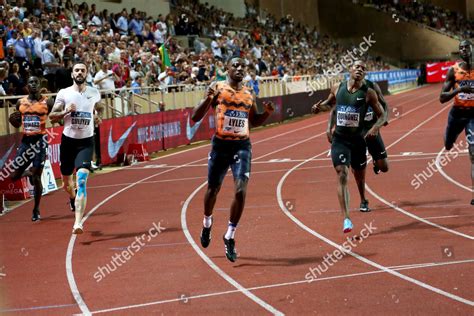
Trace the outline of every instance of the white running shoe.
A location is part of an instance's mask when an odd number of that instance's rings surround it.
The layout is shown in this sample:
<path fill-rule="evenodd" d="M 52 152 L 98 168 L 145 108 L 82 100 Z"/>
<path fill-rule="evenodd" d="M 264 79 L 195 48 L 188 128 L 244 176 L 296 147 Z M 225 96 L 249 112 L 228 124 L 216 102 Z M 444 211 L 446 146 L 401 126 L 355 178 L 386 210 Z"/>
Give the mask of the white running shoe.
<path fill-rule="evenodd" d="M 75 234 L 82 234 L 83 232 L 83 228 L 82 224 L 76 224 L 73 226 L 73 230 L 72 233 Z"/>

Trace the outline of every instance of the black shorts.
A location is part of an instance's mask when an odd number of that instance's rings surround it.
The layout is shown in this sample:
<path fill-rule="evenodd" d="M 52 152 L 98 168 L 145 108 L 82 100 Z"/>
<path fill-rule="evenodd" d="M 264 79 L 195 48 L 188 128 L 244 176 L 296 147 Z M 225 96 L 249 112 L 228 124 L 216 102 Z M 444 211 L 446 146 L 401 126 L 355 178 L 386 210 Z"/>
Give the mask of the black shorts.
<path fill-rule="evenodd" d="M 91 170 L 91 163 L 93 155 L 94 144 L 93 137 L 86 138 L 82 139 L 76 139 L 68 137 L 63 134 L 62 136 L 60 148 L 60 164 L 61 174 L 67 176 L 73 175 L 74 169 L 85 168 Z"/>
<path fill-rule="evenodd" d="M 367 148 L 374 161 L 375 161 L 387 158 L 387 154 L 385 146 L 383 140 L 379 130 L 379 132 L 376 137 L 367 137 L 366 140 Z"/>
<path fill-rule="evenodd" d="M 448 151 L 452 148 L 458 137 L 464 129 L 469 145 L 470 151 L 474 145 L 474 108 L 467 108 L 455 107 L 453 106 L 449 113 L 448 122 L 445 134 L 445 147 Z"/>
<path fill-rule="evenodd" d="M 48 143 L 45 135 L 40 135 L 28 136 L 24 135 L 22 140 L 17 150 L 16 155 L 13 161 L 12 165 L 13 169 L 21 171 L 22 174 L 32 162 L 32 166 L 39 169 L 44 167 L 45 159 L 46 161 Z"/>
<path fill-rule="evenodd" d="M 354 170 L 361 170 L 365 168 L 367 159 L 366 154 L 366 145 L 365 141 L 363 137 L 358 135 L 350 137 L 344 136 L 334 133 L 331 148 L 331 155 L 334 168 L 335 167 L 341 165 L 351 166 Z"/>
<path fill-rule="evenodd" d="M 212 140 L 212 149 L 209 154 L 208 167 L 208 183 L 210 187 L 215 188 L 220 187 L 227 172 L 230 166 L 233 174 L 234 180 L 239 179 L 245 181 L 247 181 L 250 177 L 252 152 L 250 140 L 222 140 L 214 136 Z"/>

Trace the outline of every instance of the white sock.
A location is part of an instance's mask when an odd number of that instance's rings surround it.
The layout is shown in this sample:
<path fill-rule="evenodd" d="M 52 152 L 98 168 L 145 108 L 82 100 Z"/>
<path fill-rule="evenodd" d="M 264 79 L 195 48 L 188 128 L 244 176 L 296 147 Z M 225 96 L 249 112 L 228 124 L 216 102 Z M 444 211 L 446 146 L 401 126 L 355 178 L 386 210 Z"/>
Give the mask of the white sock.
<path fill-rule="evenodd" d="M 204 216 L 203 222 L 203 226 L 206 228 L 210 228 L 212 224 L 212 215 L 210 216 Z"/>
<path fill-rule="evenodd" d="M 234 239 L 235 232 L 236 230 L 236 226 L 238 226 L 234 224 L 230 222 L 229 221 L 228 228 L 228 229 L 225 235 L 225 237 L 227 240 L 232 239 Z"/>

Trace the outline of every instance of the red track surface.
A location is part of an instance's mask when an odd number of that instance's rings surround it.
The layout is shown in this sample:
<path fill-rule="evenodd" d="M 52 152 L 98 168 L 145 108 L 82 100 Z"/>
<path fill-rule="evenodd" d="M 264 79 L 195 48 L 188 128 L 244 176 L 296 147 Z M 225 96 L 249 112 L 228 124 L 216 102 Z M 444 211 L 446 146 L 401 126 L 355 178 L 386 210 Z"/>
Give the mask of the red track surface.
<path fill-rule="evenodd" d="M 69 212 L 65 193 L 59 191 L 44 198 L 42 202 L 42 223 L 30 223 L 30 203 L 0 218 L 0 267 L 6 275 L 0 281 L 0 312 L 15 314 L 71 314 L 85 312 L 107 312 L 111 314 L 259 314 L 266 313 L 338 315 L 345 314 L 416 314 L 465 315 L 474 313 L 474 280 L 473 213 L 470 205 L 471 193 L 447 180 L 437 171 L 416 190 L 411 184 L 415 174 L 425 171 L 441 149 L 448 110 L 438 103 L 439 86 L 430 86 L 387 98 L 393 111 L 391 124 L 382 131 L 391 161 L 389 174 L 375 175 L 368 169 L 367 184 L 385 203 L 368 194 L 372 213 L 351 212 L 355 230 L 350 236 L 358 235 L 365 224 L 371 223 L 377 230 L 366 239 L 356 239 L 351 254 L 346 254 L 313 282 L 306 282 L 305 277 L 310 268 L 321 266 L 325 256 L 336 249 L 332 243 L 342 244 L 347 236 L 342 233 L 342 221 L 336 194 L 336 176 L 327 153 L 329 147 L 325 135 L 327 115 L 321 115 L 256 132 L 252 136 L 254 161 L 245 212 L 236 234 L 236 244 L 240 257 L 234 265 L 226 260 L 221 236 L 225 232 L 232 193 L 232 180 L 227 176 L 216 206 L 213 239 L 209 248 L 204 250 L 188 241 L 189 235 L 198 245 L 202 218 L 203 190 L 197 190 L 206 179 L 208 145 L 161 158 L 147 163 L 90 178 L 88 209 L 94 211 L 85 223 L 85 234 L 71 238 L 73 215 Z M 129 246 L 158 222 L 167 230 L 145 242 L 144 246 L 127 261 L 99 282 L 93 277 L 100 267 L 111 264 L 111 257 Z M 443 169 L 448 176 L 465 186 L 470 187 L 469 160 L 466 153 L 462 153 Z M 351 175 L 351 207 L 356 208 L 360 201 Z M 68 248 L 73 259 L 67 256 Z M 148 167 L 167 164 L 158 168 Z"/>

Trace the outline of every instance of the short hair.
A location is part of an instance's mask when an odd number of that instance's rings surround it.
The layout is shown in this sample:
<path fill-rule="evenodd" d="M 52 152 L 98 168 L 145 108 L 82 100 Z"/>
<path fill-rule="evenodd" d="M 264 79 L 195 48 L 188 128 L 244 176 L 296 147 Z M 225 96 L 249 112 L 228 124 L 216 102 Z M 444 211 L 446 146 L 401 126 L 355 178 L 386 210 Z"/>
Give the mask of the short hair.
<path fill-rule="evenodd" d="M 86 67 L 86 71 L 88 71 L 88 66 L 84 61 L 80 60 L 76 61 L 75 61 L 72 66 L 72 68 L 73 70 L 75 66 L 79 64 L 81 64 L 85 66 Z"/>

